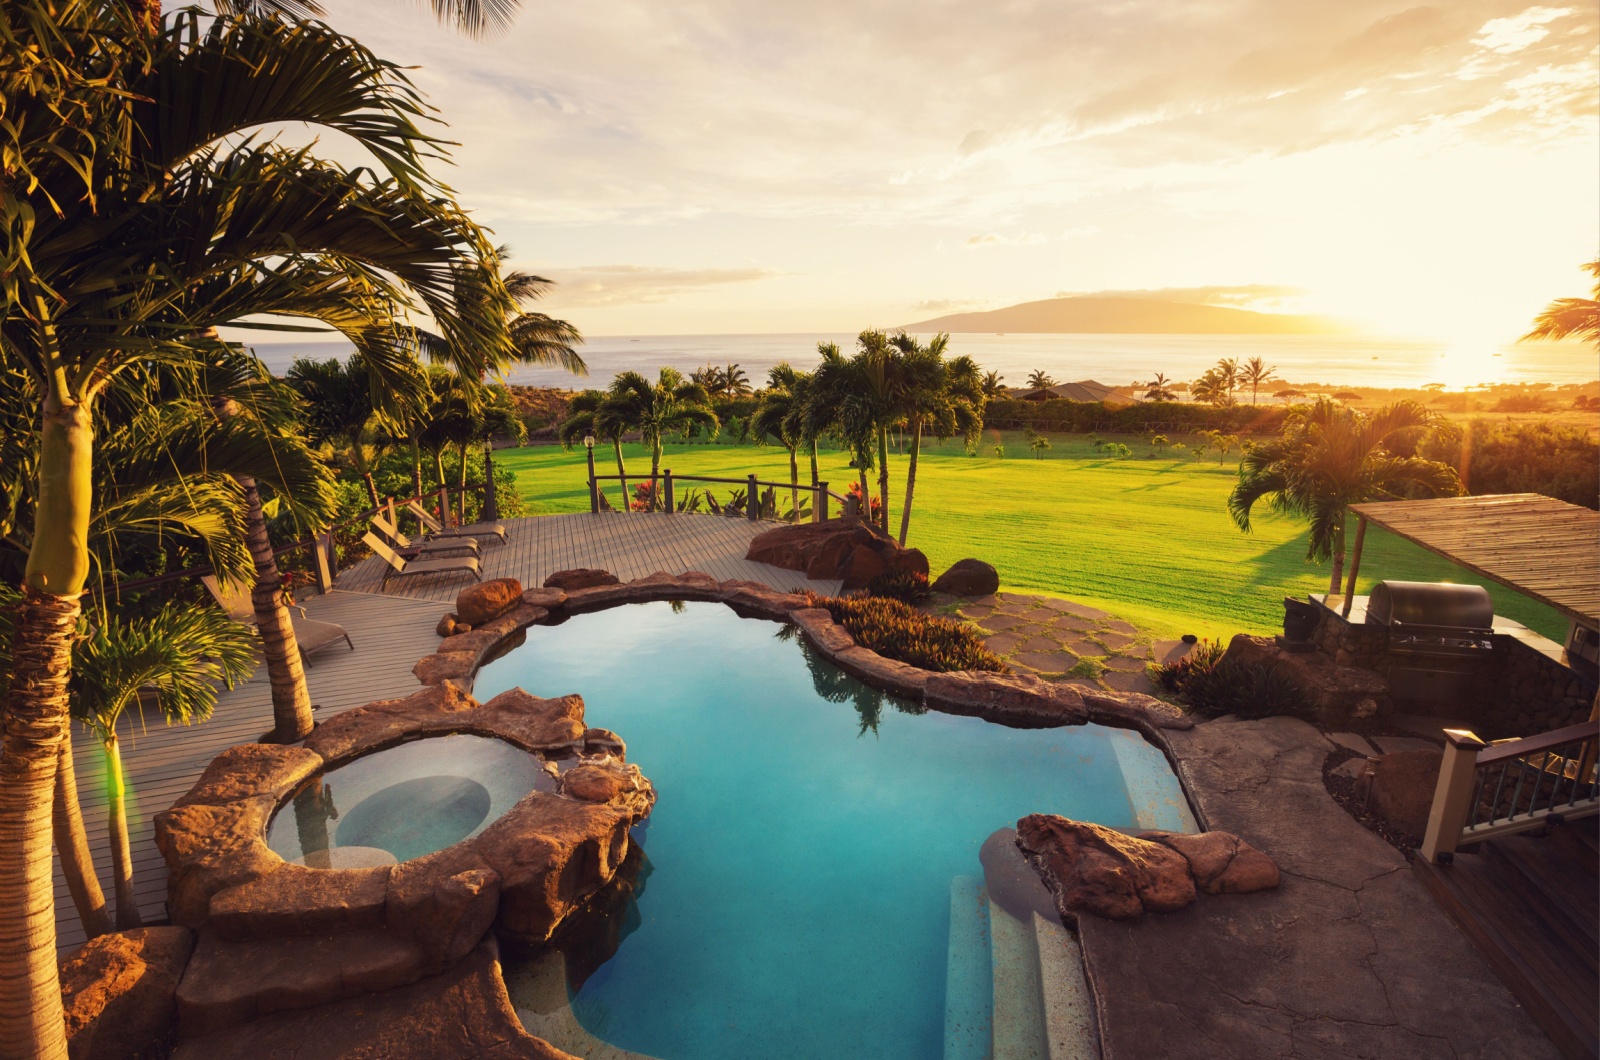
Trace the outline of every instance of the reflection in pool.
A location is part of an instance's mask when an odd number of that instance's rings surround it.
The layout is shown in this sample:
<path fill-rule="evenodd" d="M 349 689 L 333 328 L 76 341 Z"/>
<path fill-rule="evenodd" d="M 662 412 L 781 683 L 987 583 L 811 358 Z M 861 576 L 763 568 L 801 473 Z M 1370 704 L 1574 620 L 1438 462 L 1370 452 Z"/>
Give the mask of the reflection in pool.
<path fill-rule="evenodd" d="M 403 861 L 439 850 L 477 834 L 508 810 L 545 777 L 541 760 L 503 741 L 469 734 L 455 734 L 413 741 L 370 754 L 316 776 L 276 813 L 268 828 L 267 845 L 286 860 L 321 868 L 350 868 Z"/>
<path fill-rule="evenodd" d="M 669 1060 L 764 1057 L 939 1057 L 943 1052 L 951 894 L 983 872 L 977 854 L 986 837 L 1031 812 L 1053 812 L 1110 825 L 1194 830 L 1179 787 L 1163 755 L 1134 732 L 1091 726 L 1026 731 L 935 712 L 868 688 L 811 654 L 805 643 L 774 623 L 743 619 L 721 604 L 660 602 L 617 608 L 530 630 L 525 644 L 479 671 L 474 692 L 481 700 L 518 685 L 537 695 L 583 694 L 588 724 L 616 730 L 659 794 L 642 842 L 649 872 L 614 957 L 584 974 L 571 1007 L 588 1032 L 618 1047 Z"/>

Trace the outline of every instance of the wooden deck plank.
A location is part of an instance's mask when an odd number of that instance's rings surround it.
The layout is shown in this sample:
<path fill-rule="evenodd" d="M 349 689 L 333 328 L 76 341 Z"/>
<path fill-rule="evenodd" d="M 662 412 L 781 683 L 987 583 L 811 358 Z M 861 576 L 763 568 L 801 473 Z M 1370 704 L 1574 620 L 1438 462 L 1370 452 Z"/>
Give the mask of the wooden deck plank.
<path fill-rule="evenodd" d="M 557 570 L 585 567 L 606 568 L 625 580 L 663 571 L 674 575 L 697 569 L 718 578 L 754 580 L 784 591 L 803 585 L 824 593 L 838 592 L 838 582 L 808 581 L 802 574 L 745 560 L 750 538 L 775 524 L 699 514 L 659 513 L 582 513 L 507 520 L 509 543 L 482 547 L 484 577 L 514 576 L 526 586 L 537 586 Z M 472 580 L 458 575 L 393 580 L 383 589 L 381 560 L 370 558 L 339 572 L 334 592 L 302 601 L 311 617 L 345 626 L 356 650 L 335 646 L 318 653 L 305 673 L 319 719 L 377 700 L 409 694 L 419 688 L 410 667 L 438 643 L 433 628 L 440 614 Z M 213 719 L 193 727 L 167 727 L 156 717 L 128 716 L 119 735 L 130 792 L 128 818 L 136 897 L 147 922 L 165 919 L 166 868 L 153 840 L 152 818 L 186 792 L 214 756 L 228 747 L 255 739 L 272 728 L 270 688 L 263 668 L 248 683 L 220 693 Z M 73 737 L 83 812 L 95 866 L 110 901 L 111 871 L 104 799 L 104 758 L 97 740 L 77 730 Z M 55 883 L 58 948 L 73 949 L 85 939 L 58 866 Z"/>

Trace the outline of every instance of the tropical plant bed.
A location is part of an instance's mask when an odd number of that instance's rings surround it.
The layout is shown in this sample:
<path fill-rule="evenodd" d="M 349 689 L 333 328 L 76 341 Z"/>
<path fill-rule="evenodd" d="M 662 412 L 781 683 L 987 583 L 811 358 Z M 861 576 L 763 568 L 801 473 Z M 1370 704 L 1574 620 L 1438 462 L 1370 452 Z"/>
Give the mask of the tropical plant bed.
<path fill-rule="evenodd" d="M 807 594 L 812 606 L 826 609 L 835 621 L 846 629 L 858 645 L 900 662 L 933 672 L 975 671 L 1006 672 L 1007 668 L 998 655 L 988 650 L 976 628 L 969 624 L 926 614 L 908 603 L 888 596 L 830 597 Z"/>

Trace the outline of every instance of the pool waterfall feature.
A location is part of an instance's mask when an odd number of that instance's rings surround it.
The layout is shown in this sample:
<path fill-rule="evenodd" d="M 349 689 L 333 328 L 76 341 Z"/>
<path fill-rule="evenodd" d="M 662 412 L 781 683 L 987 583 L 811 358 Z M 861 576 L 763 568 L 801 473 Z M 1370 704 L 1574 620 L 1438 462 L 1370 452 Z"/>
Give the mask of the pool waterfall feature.
<path fill-rule="evenodd" d="M 867 964 L 854 966 L 832 993 L 847 1000 L 844 1010 L 785 1016 L 780 1025 L 800 1032 L 765 1055 L 936 1055 L 947 1049 L 947 983 L 980 981 L 971 932 L 958 932 L 953 903 L 992 890 L 992 876 L 971 857 L 987 833 L 1035 810 L 1095 811 L 996 790 L 1012 774 L 1076 778 L 1107 821 L 1192 828 L 1187 805 L 1159 749 L 1162 729 L 1190 727 L 1178 710 L 1148 697 L 1058 686 L 1020 675 L 928 674 L 864 650 L 804 597 L 693 573 L 571 591 L 530 590 L 471 632 L 448 637 L 414 668 L 423 690 L 326 718 L 303 746 L 240 745 L 217 757 L 189 794 L 157 818 L 157 841 L 169 865 L 169 912 L 200 937 L 178 995 L 180 1056 L 250 1056 L 263 1032 L 293 1036 L 298 1019 L 354 1009 L 421 1035 L 408 1055 L 430 1055 L 415 998 L 431 983 L 470 981 L 482 1000 L 467 1021 L 496 1035 L 515 1020 L 496 961 L 495 936 L 544 951 L 543 964 L 508 960 L 507 977 L 524 1001 L 527 972 L 559 966 L 541 982 L 578 985 L 546 1031 L 577 1034 L 590 1056 L 630 1056 L 616 1044 L 680 1001 L 690 1023 L 655 1022 L 668 1037 L 630 1042 L 668 1056 L 748 1055 L 749 1013 L 731 1034 L 704 1033 L 706 1009 L 681 996 L 679 968 L 651 995 L 634 990 L 672 919 L 673 893 L 699 869 L 738 868 L 738 847 L 691 849 L 716 831 L 650 818 L 656 790 L 633 760 L 666 770 L 663 799 L 686 810 L 720 791 L 727 833 L 752 837 L 744 876 L 764 885 L 706 890 L 685 906 L 770 922 L 910 923 L 915 929 L 877 956 L 916 973 L 910 989 Z M 761 709 L 727 712 L 682 755 L 657 748 L 641 714 L 639 749 L 593 724 L 627 724 L 610 701 L 590 721 L 577 694 L 544 699 L 516 687 L 492 696 L 495 667 L 589 620 L 605 627 L 612 673 L 643 696 L 672 690 L 664 669 L 629 664 L 625 624 L 588 613 L 657 600 L 676 619 L 711 612 L 784 651 L 787 687 L 806 694 L 786 712 L 819 744 L 779 765 L 802 787 L 775 787 L 771 770 L 708 779 L 692 773 L 696 762 L 755 762 L 781 738 L 747 728 L 776 716 L 762 692 L 778 671 L 727 643 L 693 643 L 677 660 L 733 674 L 740 693 L 720 700 Z M 338 769 L 462 735 L 507 743 L 540 760 L 572 759 L 497 818 L 492 784 L 460 768 L 393 777 L 362 795 Z M 880 844 L 864 831 L 845 836 L 789 818 L 797 805 L 889 822 L 899 845 L 893 867 L 916 869 L 921 881 L 904 894 L 849 877 Z M 319 841 L 301 837 L 293 802 L 323 799 L 330 784 L 339 819 L 320 846 L 330 866 L 349 854 L 384 864 L 317 869 Z M 421 837 L 400 837 L 380 810 L 432 791 L 454 806 Z M 1002 1014 L 1017 950 L 996 950 L 990 961 L 991 1026 Z M 786 930 L 769 940 L 778 949 L 829 954 L 836 938 Z M 882 1019 L 909 998 L 907 1042 L 881 1051 Z M 767 897 L 808 864 L 832 874 L 834 885 Z M 750 986 L 783 992 L 771 951 L 744 965 Z M 697 943 L 681 971 L 727 973 L 736 963 Z M 551 662 L 569 691 L 610 699 L 600 685 L 568 668 L 572 657 Z M 987 939 L 1016 939 L 1002 894 L 992 891 Z M 809 1033 L 820 1018 L 860 1030 L 847 1041 L 821 1042 Z M 299 865 L 268 846 L 269 823 L 294 821 L 294 838 L 278 843 Z M 607 997 L 641 1002 L 632 1017 L 617 1017 Z M 1125 782 L 1127 762 L 1144 762 L 1147 784 Z M 921 763 L 923 777 L 892 776 L 900 762 Z M 964 796 L 936 806 L 925 795 L 936 789 Z M 1041 965 L 1033 982 L 1059 984 Z M 872 801 L 888 792 L 899 800 L 888 808 Z M 842 755 L 817 749 L 849 740 Z M 927 871 L 942 878 L 930 897 Z"/>

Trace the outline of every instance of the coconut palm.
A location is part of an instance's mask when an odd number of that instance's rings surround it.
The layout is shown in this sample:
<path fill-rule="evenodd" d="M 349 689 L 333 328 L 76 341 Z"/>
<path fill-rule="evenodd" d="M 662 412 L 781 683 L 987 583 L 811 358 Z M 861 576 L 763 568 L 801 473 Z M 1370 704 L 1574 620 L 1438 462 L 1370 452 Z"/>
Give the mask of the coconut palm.
<path fill-rule="evenodd" d="M 502 31 L 509 27 L 519 6 L 518 0 L 430 0 L 429 5 L 439 22 L 451 24 L 465 36 L 477 38 L 486 37 Z M 217 13 L 235 15 L 270 15 L 293 19 L 316 18 L 323 16 L 326 10 L 318 0 L 213 0 Z M 141 5 L 154 8 L 154 16 L 146 16 L 149 21 L 159 22 L 159 0 L 137 0 Z"/>
<path fill-rule="evenodd" d="M 987 399 L 993 399 L 1000 395 L 1001 391 L 1004 389 L 1002 385 L 1004 377 L 996 371 L 991 370 L 984 373 L 982 383 L 982 394 Z"/>
<path fill-rule="evenodd" d="M 1463 490 L 1455 470 L 1448 465 L 1413 456 L 1418 438 L 1435 422 L 1435 416 L 1415 401 L 1399 401 L 1368 415 L 1324 398 L 1313 405 L 1291 409 L 1278 439 L 1247 449 L 1241 461 L 1238 481 L 1227 502 L 1230 514 L 1242 531 L 1250 532 L 1253 506 L 1265 498 L 1271 511 L 1290 513 L 1309 520 L 1308 560 L 1333 560 L 1329 593 L 1339 593 L 1345 551 L 1344 534 L 1349 505 L 1398 498 L 1415 491 L 1436 495 L 1459 495 Z"/>
<path fill-rule="evenodd" d="M 1240 385 L 1249 385 L 1252 392 L 1252 405 L 1256 405 L 1259 386 L 1275 377 L 1276 368 L 1267 366 L 1261 357 L 1257 356 L 1248 359 L 1239 366 L 1237 373 Z"/>
<path fill-rule="evenodd" d="M 737 398 L 750 395 L 754 392 L 747 374 L 738 363 L 731 363 L 722 370 L 723 392 L 725 396 Z"/>
<path fill-rule="evenodd" d="M 371 506 L 377 508 L 380 502 L 366 457 L 364 436 L 373 415 L 370 382 L 360 358 L 358 354 L 346 360 L 298 358 L 292 363 L 285 377 L 304 402 L 302 421 L 311 440 L 317 443 L 343 442 L 347 446 L 352 463 L 367 489 Z"/>
<path fill-rule="evenodd" d="M 1029 375 L 1027 381 L 1028 388 L 1032 390 L 1046 389 L 1057 385 L 1056 380 L 1043 370 L 1034 370 Z"/>
<path fill-rule="evenodd" d="M 874 385 L 866 377 L 860 356 L 846 358 L 835 343 L 818 343 L 819 365 L 813 372 L 803 410 L 806 430 L 814 436 L 830 433 L 852 457 L 851 466 L 857 470 L 862 503 L 862 515 L 870 520 L 871 496 L 868 473 L 874 466 L 874 454 L 877 432 L 871 403 L 862 398 Z"/>
<path fill-rule="evenodd" d="M 692 426 L 704 427 L 714 432 L 720 423 L 709 405 L 709 396 L 702 386 L 687 379 L 674 368 L 664 367 L 659 370 L 657 382 L 653 384 L 638 372 L 626 371 L 615 377 L 609 387 L 606 405 L 609 409 L 608 415 L 640 432 L 642 442 L 651 449 L 651 478 L 659 474 L 664 438 L 667 434 L 685 431 Z"/>
<path fill-rule="evenodd" d="M 1172 388 L 1171 383 L 1163 373 L 1158 371 L 1147 386 L 1145 396 L 1146 400 L 1155 401 L 1175 401 L 1176 395 Z"/>
<path fill-rule="evenodd" d="M 189 10 L 152 36 L 123 3 L 8 2 L 0 25 L 0 97 L 6 100 L 7 170 L 27 176 L 0 184 L 0 358 L 27 376 L 39 426 L 33 525 L 16 623 L 0 773 L 0 892 L 20 913 L 0 917 L 0 1054 L 64 1056 L 51 898 L 50 816 L 62 740 L 65 738 L 71 652 L 88 571 L 96 405 L 119 374 L 156 363 L 191 363 L 214 345 L 204 339 L 207 328 L 250 321 L 263 312 L 321 319 L 351 335 L 370 363 L 384 370 L 413 362 L 400 342 L 387 341 L 396 305 L 426 309 L 443 328 L 498 346 L 506 339 L 455 312 L 446 269 L 464 253 L 488 261 L 493 248 L 423 169 L 440 142 L 417 129 L 425 106 L 396 68 L 326 27 L 221 18 L 208 21 Z M 346 169 L 248 134 L 265 126 L 320 125 L 350 135 L 378 161 L 374 171 Z M 297 657 L 271 570 L 257 569 L 263 646 L 271 670 L 284 656 Z M 309 728 L 309 703 L 277 703 L 291 733 Z M 37 135 L 69 114 L 69 131 Z"/>
<path fill-rule="evenodd" d="M 217 681 L 230 688 L 250 675 L 255 666 L 255 634 L 215 607 L 170 602 L 148 617 L 126 617 L 110 608 L 91 613 L 89 631 L 74 650 L 70 712 L 99 738 L 106 754 L 106 793 L 118 930 L 143 926 L 134 894 L 126 815 L 126 788 L 117 729 L 125 710 L 139 703 L 144 688 L 167 723 L 190 724 L 208 719 L 215 705 Z"/>
<path fill-rule="evenodd" d="M 750 419 L 750 432 L 759 444 L 768 440 L 775 441 L 786 449 L 789 459 L 791 486 L 791 508 L 798 512 L 798 449 L 805 441 L 803 426 L 804 420 L 800 414 L 803 398 L 795 392 L 800 375 L 786 361 L 769 370 L 767 389 L 763 392 L 760 403 Z M 815 454 L 813 450 L 813 472 L 815 476 Z"/>
<path fill-rule="evenodd" d="M 1592 298 L 1564 298 L 1553 301 L 1536 317 L 1532 330 L 1522 337 L 1522 341 L 1537 339 L 1559 340 L 1571 338 L 1600 343 L 1600 258 L 1582 266 L 1595 282 Z"/>
<path fill-rule="evenodd" d="M 911 439 L 907 463 L 906 490 L 898 538 L 901 547 L 906 544 L 913 502 L 921 440 L 926 428 L 942 439 L 960 432 L 970 444 L 981 436 L 984 399 L 980 370 L 971 357 L 963 356 L 945 361 L 949 335 L 941 333 L 925 346 L 903 332 L 890 340 L 900 353 L 897 369 L 897 405 L 910 429 Z"/>

